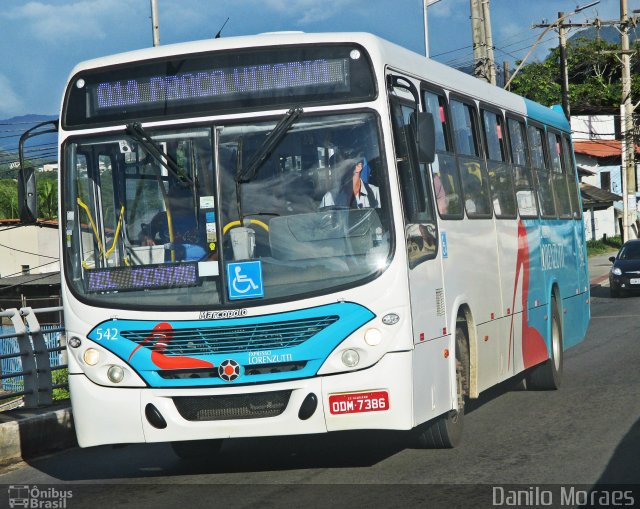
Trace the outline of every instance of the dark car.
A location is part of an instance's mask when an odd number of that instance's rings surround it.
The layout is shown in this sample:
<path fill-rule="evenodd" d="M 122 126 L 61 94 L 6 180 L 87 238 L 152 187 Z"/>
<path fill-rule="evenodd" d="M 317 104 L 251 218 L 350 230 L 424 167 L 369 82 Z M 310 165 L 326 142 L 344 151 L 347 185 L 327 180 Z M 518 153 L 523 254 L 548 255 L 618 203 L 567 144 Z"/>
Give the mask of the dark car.
<path fill-rule="evenodd" d="M 610 290 L 611 297 L 619 297 L 621 294 L 633 291 L 640 291 L 640 239 L 627 241 L 620 249 L 616 257 L 610 257 L 609 259 L 613 264 L 609 274 Z"/>

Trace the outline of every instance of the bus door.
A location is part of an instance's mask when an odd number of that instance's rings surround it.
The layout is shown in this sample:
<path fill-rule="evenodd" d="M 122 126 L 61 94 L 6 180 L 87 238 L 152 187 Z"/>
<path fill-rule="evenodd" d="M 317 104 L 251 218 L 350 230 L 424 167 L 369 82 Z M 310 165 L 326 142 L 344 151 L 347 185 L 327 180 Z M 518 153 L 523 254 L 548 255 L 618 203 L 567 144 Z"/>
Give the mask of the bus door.
<path fill-rule="evenodd" d="M 445 307 L 442 265 L 439 258 L 438 237 L 434 203 L 428 176 L 429 172 L 427 165 L 418 163 L 415 130 L 415 115 L 418 109 L 419 97 L 415 85 L 407 78 L 391 74 L 388 81 L 389 85 L 391 116 L 396 160 L 402 198 L 405 236 L 409 274 L 409 283 L 413 323 L 414 345 L 446 335 L 447 320 Z"/>

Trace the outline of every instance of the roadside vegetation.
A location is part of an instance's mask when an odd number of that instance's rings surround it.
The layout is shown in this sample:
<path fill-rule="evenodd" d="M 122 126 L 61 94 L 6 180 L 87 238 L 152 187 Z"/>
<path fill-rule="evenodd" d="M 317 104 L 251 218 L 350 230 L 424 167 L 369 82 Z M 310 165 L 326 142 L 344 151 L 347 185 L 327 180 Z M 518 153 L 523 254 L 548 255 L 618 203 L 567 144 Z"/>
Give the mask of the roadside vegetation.
<path fill-rule="evenodd" d="M 588 256 L 603 254 L 611 252 L 616 252 L 622 245 L 622 240 L 620 236 L 614 236 L 612 237 L 604 237 L 598 240 L 591 240 L 587 241 L 587 252 Z"/>

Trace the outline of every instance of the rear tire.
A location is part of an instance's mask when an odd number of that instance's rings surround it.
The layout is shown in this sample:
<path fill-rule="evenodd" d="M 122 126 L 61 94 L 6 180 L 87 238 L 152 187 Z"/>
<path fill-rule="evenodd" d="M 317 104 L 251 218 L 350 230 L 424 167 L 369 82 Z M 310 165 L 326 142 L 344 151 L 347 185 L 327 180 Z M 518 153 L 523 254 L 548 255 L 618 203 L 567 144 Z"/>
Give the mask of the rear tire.
<path fill-rule="evenodd" d="M 466 396 L 468 392 L 469 355 L 467 338 L 463 326 L 459 324 L 456 328 L 456 383 L 458 399 L 458 410 L 452 410 L 437 418 L 421 425 L 416 428 L 416 443 L 419 448 L 436 449 L 453 448 L 461 443 L 464 419 L 464 408 Z"/>
<path fill-rule="evenodd" d="M 549 359 L 543 363 L 532 368 L 527 374 L 527 389 L 532 390 L 555 390 L 559 388 L 561 383 L 563 368 L 563 350 L 562 325 L 556 299 L 554 296 L 551 305 L 552 306 L 551 341 L 551 355 Z"/>
<path fill-rule="evenodd" d="M 199 440 L 179 441 L 171 442 L 171 446 L 175 454 L 182 459 L 189 460 L 203 460 L 209 458 L 214 458 L 219 452 L 221 448 L 223 440 L 221 439 L 212 439 L 210 440 Z"/>

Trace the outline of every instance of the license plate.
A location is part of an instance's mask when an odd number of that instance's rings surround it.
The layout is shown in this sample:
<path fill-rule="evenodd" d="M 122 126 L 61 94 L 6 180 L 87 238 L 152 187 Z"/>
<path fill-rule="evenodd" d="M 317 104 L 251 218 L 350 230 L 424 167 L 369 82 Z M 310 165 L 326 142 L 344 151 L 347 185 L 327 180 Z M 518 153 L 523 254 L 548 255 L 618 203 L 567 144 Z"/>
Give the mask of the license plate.
<path fill-rule="evenodd" d="M 387 391 L 373 391 L 375 392 L 352 393 L 331 395 L 329 398 L 330 413 L 334 415 L 341 414 L 381 411 L 385 411 L 389 409 L 389 399 Z"/>
<path fill-rule="evenodd" d="M 640 278 L 631 278 L 630 280 L 630 284 L 635 285 L 640 284 Z"/>

